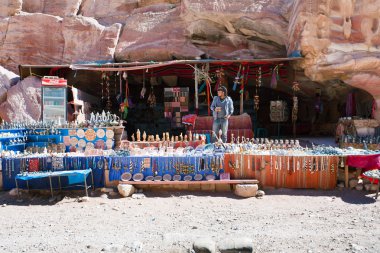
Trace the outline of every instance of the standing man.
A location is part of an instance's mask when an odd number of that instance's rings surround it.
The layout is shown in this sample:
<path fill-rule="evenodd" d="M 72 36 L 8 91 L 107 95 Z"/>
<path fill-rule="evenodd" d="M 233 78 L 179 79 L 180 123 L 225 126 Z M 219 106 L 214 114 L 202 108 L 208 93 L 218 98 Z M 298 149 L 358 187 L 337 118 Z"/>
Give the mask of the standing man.
<path fill-rule="evenodd" d="M 222 131 L 222 140 L 223 142 L 227 142 L 228 120 L 233 113 L 234 110 L 233 103 L 232 99 L 228 96 L 227 95 L 227 90 L 224 86 L 220 86 L 217 91 L 218 96 L 215 96 L 211 105 L 210 108 L 213 112 L 213 128 L 212 130 L 216 133 L 214 134 L 218 135 L 220 128 Z M 216 141 L 216 137 L 213 137 L 214 142 Z"/>

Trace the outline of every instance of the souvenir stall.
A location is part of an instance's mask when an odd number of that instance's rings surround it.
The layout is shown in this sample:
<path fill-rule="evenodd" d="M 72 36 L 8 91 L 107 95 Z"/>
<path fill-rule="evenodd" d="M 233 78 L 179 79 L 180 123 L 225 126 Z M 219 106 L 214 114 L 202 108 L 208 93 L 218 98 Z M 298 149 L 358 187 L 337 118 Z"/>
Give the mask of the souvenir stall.
<path fill-rule="evenodd" d="M 339 142 L 340 147 L 345 148 L 351 147 L 365 149 L 375 150 L 379 150 L 380 138 L 379 125 L 380 125 L 378 121 L 374 119 L 364 119 L 356 118 L 347 117 L 343 118 L 340 118 L 336 129 L 336 141 Z"/>
<path fill-rule="evenodd" d="M 111 86 L 117 92 L 116 84 L 119 83 L 121 117 L 109 112 L 91 113 L 87 119 L 81 111 L 76 115 L 76 122 L 66 122 L 63 107 L 65 94 L 49 87 L 44 91 L 43 108 L 47 109 L 44 122 L 30 123 L 4 123 L 0 128 L 0 137 L 8 142 L 2 148 L 2 161 L 3 189 L 15 188 L 15 175 L 43 172 L 92 169 L 96 187 L 122 182 L 146 182 L 152 185 L 170 181 L 195 182 L 227 181 L 231 179 L 258 179 L 262 186 L 273 187 L 331 189 L 336 187 L 338 171 L 347 166 L 346 156 L 357 154 L 365 155 L 375 153 L 371 151 L 314 146 L 309 148 L 302 148 L 297 140 L 273 140 L 266 138 L 254 138 L 255 118 L 244 113 L 244 101 L 248 99 L 247 89 L 249 78 L 253 79 L 252 114 L 256 117 L 262 102 L 260 91 L 263 85 L 262 77 L 272 77 L 270 85 L 275 86 L 279 76 L 286 74 L 285 68 L 280 66 L 285 59 L 242 62 L 238 61 L 175 61 L 163 63 L 150 63 L 103 65 L 73 65 L 69 67 L 75 71 L 93 71 L 101 73 L 101 98 L 106 108 L 111 107 Z M 220 136 L 214 136 L 219 140 L 214 144 L 210 144 L 212 117 L 198 115 L 202 108 L 210 115 L 209 109 L 213 91 L 219 86 L 224 84 L 226 76 L 234 76 L 233 87 L 229 88 L 238 94 L 241 114 L 232 116 L 228 136 L 228 143 L 221 143 Z M 150 108 L 156 106 L 159 93 L 155 93 L 160 82 L 173 75 L 193 79 L 194 95 L 189 87 L 182 87 L 176 82 L 172 83 L 170 88 L 162 86 L 163 111 L 153 110 L 143 111 L 138 119 L 140 128 L 129 132 L 128 140 L 120 140 L 123 129 L 121 119 L 125 120 L 132 111 L 132 103 L 129 99 L 131 92 L 130 87 L 131 76 L 140 81 L 137 86 L 139 99 L 145 99 L 147 94 L 146 105 Z M 297 120 L 298 106 L 298 85 L 293 83 L 292 90 L 292 112 L 288 111 L 287 102 L 280 99 L 270 101 L 270 120 L 276 124 L 283 123 L 291 116 L 293 126 Z M 159 127 L 155 117 L 165 118 L 169 120 L 172 132 L 164 131 Z M 175 131 L 184 122 L 190 125 L 185 131 Z M 20 187 L 34 188 L 24 182 L 20 182 Z M 193 108 L 194 117 L 188 115 Z M 192 96 L 195 108 L 191 107 Z M 46 181 L 39 184 L 47 187 Z M 147 79 L 151 87 L 147 88 Z M 160 76 L 166 76 L 159 81 Z"/>
<path fill-rule="evenodd" d="M 33 122 L 3 122 L 0 126 L 0 132 L 1 144 L 0 149 L 1 155 L 2 187 L 7 190 L 16 187 L 16 178 L 28 180 L 19 182 L 19 187 L 36 188 L 45 188 L 47 184 L 46 177 L 51 178 L 54 173 L 61 175 L 78 174 L 83 170 L 92 169 L 91 175 L 93 182 L 92 186 L 101 187 L 105 186 L 105 172 L 106 164 L 104 156 L 108 156 L 116 146 L 120 146 L 122 132 L 124 128 L 121 124 L 118 116 L 109 112 L 92 113 L 87 121 L 81 110 L 77 114 L 76 121 L 67 122 L 67 97 L 66 93 L 67 83 L 65 79 L 52 76 L 46 76 L 41 79 L 42 99 L 41 113 L 43 121 Z M 61 180 L 59 176 L 59 185 L 64 187 L 71 183 L 70 176 L 66 176 Z M 33 184 L 29 184 L 29 179 L 34 179 Z"/>
<path fill-rule="evenodd" d="M 26 123 L 5 123 L 0 126 L 0 133 L 7 142 L 2 142 L 3 146 L 1 154 L 1 163 L 3 189 L 11 189 L 15 187 L 15 178 L 17 174 L 56 172 L 57 171 L 93 169 L 94 184 L 98 187 L 104 186 L 105 182 L 105 164 L 104 157 L 114 153 L 115 142 L 120 144 L 121 134 L 123 127 L 113 125 L 113 121 L 106 118 L 107 113 L 103 112 L 103 120 L 95 120 L 101 118 L 99 113 L 94 115 L 94 122 L 90 121 L 85 125 L 76 125 L 76 123 L 64 123 L 57 125 L 53 122 L 46 123 L 42 122 Z M 41 179 L 33 185 L 42 187 L 46 186 Z M 25 183 L 21 182 L 19 186 L 24 187 Z M 65 184 L 65 180 L 61 183 Z"/>

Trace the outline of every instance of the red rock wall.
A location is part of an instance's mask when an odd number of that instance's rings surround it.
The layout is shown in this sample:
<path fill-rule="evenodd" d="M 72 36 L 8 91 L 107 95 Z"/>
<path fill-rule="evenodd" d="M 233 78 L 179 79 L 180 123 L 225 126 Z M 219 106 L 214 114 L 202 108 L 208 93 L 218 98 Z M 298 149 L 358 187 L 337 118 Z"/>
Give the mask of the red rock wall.
<path fill-rule="evenodd" d="M 300 76 L 299 81 L 313 83 L 304 87 L 305 93 L 314 94 L 315 85 L 321 85 L 327 97 L 332 100 L 334 94 L 343 94 L 339 91 L 342 82 L 369 92 L 380 102 L 380 0 L 209 0 L 70 0 L 2 0 L 0 7 L 0 65 L 17 73 L 18 64 L 64 64 L 88 61 L 140 61 L 182 59 L 193 59 L 199 57 L 206 57 L 224 59 L 238 59 L 284 57 L 299 50 L 305 58 L 293 66 L 299 72 L 303 72 L 307 78 Z"/>

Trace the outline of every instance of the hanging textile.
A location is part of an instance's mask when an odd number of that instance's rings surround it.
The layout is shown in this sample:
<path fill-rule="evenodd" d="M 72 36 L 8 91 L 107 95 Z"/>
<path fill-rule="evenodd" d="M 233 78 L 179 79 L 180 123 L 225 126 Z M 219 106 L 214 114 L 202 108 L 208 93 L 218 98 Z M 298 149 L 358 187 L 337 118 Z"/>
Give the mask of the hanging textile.
<path fill-rule="evenodd" d="M 347 98 L 346 105 L 346 115 L 347 117 L 351 117 L 356 115 L 356 107 L 355 94 L 356 93 L 352 92 L 350 93 L 349 93 Z"/>
<path fill-rule="evenodd" d="M 242 65 L 240 65 L 236 76 L 234 81 L 233 90 L 234 91 L 236 91 L 237 86 L 240 82 L 241 76 L 240 76 Z"/>
<path fill-rule="evenodd" d="M 126 82 L 126 86 L 125 97 L 124 101 L 120 106 L 120 111 L 122 114 L 122 119 L 126 120 L 127 119 L 129 103 L 128 98 L 129 100 L 129 91 L 128 76 L 126 72 L 124 72 L 122 77 Z M 121 80 L 120 78 L 120 82 L 122 82 Z"/>
<path fill-rule="evenodd" d="M 211 85 L 209 80 L 207 78 L 206 80 L 206 87 L 207 101 L 208 111 L 208 115 L 209 117 L 211 113 L 210 110 L 210 93 Z"/>
<path fill-rule="evenodd" d="M 248 82 L 249 66 L 247 66 L 246 70 L 243 66 L 243 70 L 241 82 L 240 93 L 241 94 L 243 94 L 245 86 L 245 84 L 246 86 Z M 245 72 L 244 70 L 245 69 Z"/>
<path fill-rule="evenodd" d="M 372 103 L 371 118 L 374 119 L 375 117 L 375 113 L 377 109 L 376 99 L 375 101 L 374 99 Z"/>
<path fill-rule="evenodd" d="M 271 79 L 270 86 L 272 89 L 276 89 L 277 88 L 278 74 L 278 66 L 276 66 L 273 70 Z"/>

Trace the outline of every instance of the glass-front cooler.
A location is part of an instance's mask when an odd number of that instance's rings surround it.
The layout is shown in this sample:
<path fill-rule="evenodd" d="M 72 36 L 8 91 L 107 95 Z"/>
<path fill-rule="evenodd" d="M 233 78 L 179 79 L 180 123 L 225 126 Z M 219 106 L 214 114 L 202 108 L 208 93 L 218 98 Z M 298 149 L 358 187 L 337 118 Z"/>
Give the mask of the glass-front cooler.
<path fill-rule="evenodd" d="M 51 121 L 57 122 L 61 121 L 62 122 L 67 120 L 67 84 L 66 80 L 61 78 L 47 77 L 49 78 L 44 77 L 42 81 L 42 118 L 43 122 L 53 122 Z"/>

